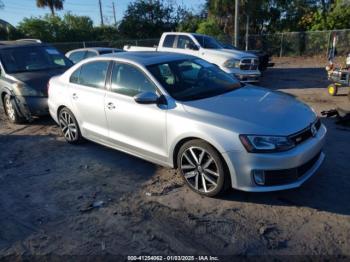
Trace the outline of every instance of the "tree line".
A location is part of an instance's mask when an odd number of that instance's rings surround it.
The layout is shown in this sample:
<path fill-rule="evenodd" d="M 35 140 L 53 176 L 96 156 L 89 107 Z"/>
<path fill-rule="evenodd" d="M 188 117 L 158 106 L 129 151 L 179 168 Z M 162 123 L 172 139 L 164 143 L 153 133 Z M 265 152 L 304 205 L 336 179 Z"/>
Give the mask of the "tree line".
<path fill-rule="evenodd" d="M 219 38 L 232 37 L 234 33 L 234 26 L 235 0 L 207 0 L 200 10 L 187 9 L 180 6 L 170 5 L 164 0 L 135 0 L 129 3 L 123 17 L 117 25 L 94 26 L 93 22 L 89 16 L 80 16 L 70 13 L 66 13 L 62 16 L 57 16 L 55 10 L 64 10 L 64 0 L 36 0 L 38 7 L 50 9 L 50 13 L 42 17 L 31 17 L 23 19 L 16 28 L 0 28 L 0 38 L 7 39 L 23 37 L 38 38 L 44 41 L 51 42 L 92 41 L 106 40 L 110 41 L 119 39 L 158 38 L 164 31 L 176 31 L 195 32 L 212 35 Z M 239 0 L 240 11 L 239 16 L 239 30 L 241 36 L 245 34 L 247 22 L 250 34 L 261 34 L 283 32 L 317 30 L 328 30 L 350 28 L 350 0 Z M 0 9 L 3 4 L 0 0 Z"/>

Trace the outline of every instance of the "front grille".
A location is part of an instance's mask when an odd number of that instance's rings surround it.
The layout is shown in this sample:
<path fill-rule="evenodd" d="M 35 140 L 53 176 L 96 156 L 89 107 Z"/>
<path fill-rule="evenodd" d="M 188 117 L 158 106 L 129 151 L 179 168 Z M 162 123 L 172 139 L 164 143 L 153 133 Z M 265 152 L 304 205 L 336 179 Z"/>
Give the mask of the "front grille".
<path fill-rule="evenodd" d="M 278 170 L 268 170 L 264 171 L 265 177 L 265 186 L 270 186 L 283 185 L 295 182 L 296 181 L 308 172 L 315 164 L 319 158 L 321 154 L 321 152 L 319 152 L 319 153 L 307 162 L 300 166 L 295 168 Z"/>
<path fill-rule="evenodd" d="M 256 70 L 258 69 L 258 65 L 259 63 L 257 59 L 251 58 L 247 59 L 246 57 L 246 59 L 242 59 L 240 63 L 240 69 L 243 70 Z"/>
<path fill-rule="evenodd" d="M 246 65 L 240 65 L 240 69 L 243 70 L 257 70 L 258 66 L 259 65 L 244 64 Z"/>
<path fill-rule="evenodd" d="M 310 126 L 304 129 L 297 133 L 290 136 L 288 137 L 297 145 L 307 140 L 313 136 L 312 134 L 311 127 L 313 125 L 310 125 Z M 319 130 L 321 126 L 321 122 L 320 119 L 317 119 L 314 123 L 315 126 L 317 131 Z"/>

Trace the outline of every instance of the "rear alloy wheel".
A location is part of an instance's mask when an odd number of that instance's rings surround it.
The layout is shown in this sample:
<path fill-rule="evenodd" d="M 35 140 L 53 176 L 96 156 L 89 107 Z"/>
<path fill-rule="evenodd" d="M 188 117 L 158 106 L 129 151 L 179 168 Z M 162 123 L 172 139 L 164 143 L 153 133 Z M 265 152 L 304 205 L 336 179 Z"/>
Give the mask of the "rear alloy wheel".
<path fill-rule="evenodd" d="M 59 116 L 59 122 L 62 133 L 68 143 L 75 144 L 81 142 L 82 138 L 78 124 L 78 123 L 73 114 L 69 109 L 65 108 L 60 111 Z"/>
<path fill-rule="evenodd" d="M 228 178 L 225 174 L 225 169 L 223 161 L 217 151 L 212 146 L 201 140 L 193 140 L 184 144 L 180 149 L 178 157 L 178 167 L 185 181 L 193 191 L 206 196 L 215 196 L 225 191 L 229 184 Z"/>
<path fill-rule="evenodd" d="M 4 106 L 5 112 L 10 122 L 16 124 L 21 123 L 23 120 L 19 115 L 15 106 L 13 99 L 10 95 L 6 94 L 4 98 Z"/>

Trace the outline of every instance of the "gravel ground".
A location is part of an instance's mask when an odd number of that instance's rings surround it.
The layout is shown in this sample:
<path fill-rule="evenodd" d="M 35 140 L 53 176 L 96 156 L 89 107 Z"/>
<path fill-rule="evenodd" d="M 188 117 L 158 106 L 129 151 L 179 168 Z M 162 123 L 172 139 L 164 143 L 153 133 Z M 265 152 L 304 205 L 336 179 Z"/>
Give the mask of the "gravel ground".
<path fill-rule="evenodd" d="M 19 256 L 26 255 L 182 255 L 328 255 L 341 257 L 350 255 L 350 128 L 335 125 L 335 119 L 322 119 L 329 131 L 325 147 L 326 159 L 319 172 L 299 189 L 270 193 L 248 193 L 232 190 L 221 198 L 206 198 L 198 195 L 189 190 L 175 171 L 166 169 L 125 154 L 90 142 L 77 146 L 68 145 L 61 136 L 59 130 L 50 118 L 37 119 L 32 124 L 16 126 L 8 124 L 1 113 L 0 132 L 0 256 L 11 255 Z M 275 59 L 276 66 L 265 73 L 261 85 L 292 94 L 315 108 L 317 112 L 337 107 L 341 107 L 350 110 L 345 88 L 338 97 L 330 97 L 326 92 L 327 81 L 318 59 Z"/>

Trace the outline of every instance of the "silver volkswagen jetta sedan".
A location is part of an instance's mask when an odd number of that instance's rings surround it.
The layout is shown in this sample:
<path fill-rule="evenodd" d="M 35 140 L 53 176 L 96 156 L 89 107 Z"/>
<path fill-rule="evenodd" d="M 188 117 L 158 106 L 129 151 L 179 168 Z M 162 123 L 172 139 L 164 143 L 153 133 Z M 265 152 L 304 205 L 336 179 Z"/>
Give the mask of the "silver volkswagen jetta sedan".
<path fill-rule="evenodd" d="M 87 59 L 77 64 L 60 76 L 52 78 L 49 83 L 49 110 L 52 117 L 60 126 L 65 139 L 72 144 L 78 143 L 84 138 L 122 151 L 164 166 L 178 168 L 184 179 L 192 190 L 207 196 L 215 196 L 230 187 L 246 191 L 262 192 L 294 188 L 299 186 L 316 172 L 324 159 L 323 146 L 326 133 L 326 129 L 312 109 L 289 95 L 263 88 L 240 84 L 235 78 L 223 72 L 216 66 L 195 57 L 177 54 L 153 52 L 126 52 Z"/>

